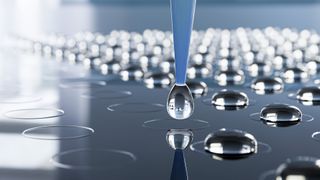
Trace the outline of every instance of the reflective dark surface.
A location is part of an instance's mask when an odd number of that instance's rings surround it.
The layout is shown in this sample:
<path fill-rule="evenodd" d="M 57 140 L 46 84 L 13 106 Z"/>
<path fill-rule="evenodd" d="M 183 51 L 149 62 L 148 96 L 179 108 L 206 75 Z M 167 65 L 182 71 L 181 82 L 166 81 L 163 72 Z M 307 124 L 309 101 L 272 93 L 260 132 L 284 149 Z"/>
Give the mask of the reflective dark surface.
<path fill-rule="evenodd" d="M 146 128 L 143 124 L 148 121 L 158 119 L 170 119 L 165 106 L 170 89 L 168 87 L 154 88 L 146 87 L 145 81 L 126 79 L 117 74 L 107 75 L 86 67 L 79 63 L 72 65 L 67 61 L 59 62 L 53 58 L 12 50 L 3 50 L 0 55 L 0 94 L 1 117 L 0 124 L 0 179 L 65 180 L 75 179 L 80 180 L 103 180 L 107 179 L 116 180 L 149 179 L 157 180 L 170 179 L 180 173 L 185 180 L 187 171 L 188 179 L 217 179 L 221 180 L 246 179 L 257 179 L 266 171 L 277 167 L 289 158 L 293 158 L 299 155 L 315 157 L 319 157 L 319 150 L 320 144 L 316 137 L 312 138 L 312 133 L 320 131 L 319 112 L 319 106 L 305 106 L 295 99 L 289 98 L 290 88 L 295 90 L 308 85 L 314 85 L 314 79 L 320 78 L 315 74 L 306 84 L 300 83 L 286 84 L 283 92 L 279 94 L 258 95 L 249 87 L 252 80 L 244 71 L 246 78 L 242 85 L 227 84 L 220 87 L 213 77 L 199 79 L 207 84 L 209 91 L 203 96 L 195 98 L 194 112 L 191 119 L 199 119 L 209 123 L 210 127 L 204 126 L 193 131 L 194 142 L 203 141 L 207 135 L 222 128 L 243 130 L 255 136 L 258 142 L 264 142 L 271 146 L 272 152 L 234 161 L 218 161 L 185 148 L 182 154 L 176 151 L 173 159 L 174 151 L 168 145 L 165 138 L 168 130 L 176 127 L 160 126 L 169 128 Z M 258 112 L 265 106 L 274 103 L 283 103 L 297 106 L 303 114 L 308 114 L 314 116 L 314 121 L 284 128 L 269 128 L 262 123 L 258 123 L 250 119 L 250 114 Z M 203 99 L 211 99 L 213 93 L 225 88 L 243 92 L 254 102 L 245 108 L 238 111 L 230 111 L 218 110 L 203 103 Z M 41 126 L 53 126 L 57 127 L 74 126 L 86 127 L 95 130 L 88 136 L 80 136 L 80 138 L 64 139 L 45 138 L 39 139 L 27 137 L 21 134 L 24 130 Z M 20 109 L 38 109 L 40 108 L 63 110 L 64 114 L 57 117 L 30 119 L 15 119 L 4 116 L 8 112 Z M 32 135 L 38 134 L 42 137 L 65 137 L 69 135 L 64 128 L 48 131 L 35 131 Z M 191 122 L 190 129 L 195 127 Z M 138 71 L 139 78 L 142 71 Z M 213 74 L 219 71 L 214 69 Z M 187 169 L 183 168 L 186 164 Z"/>

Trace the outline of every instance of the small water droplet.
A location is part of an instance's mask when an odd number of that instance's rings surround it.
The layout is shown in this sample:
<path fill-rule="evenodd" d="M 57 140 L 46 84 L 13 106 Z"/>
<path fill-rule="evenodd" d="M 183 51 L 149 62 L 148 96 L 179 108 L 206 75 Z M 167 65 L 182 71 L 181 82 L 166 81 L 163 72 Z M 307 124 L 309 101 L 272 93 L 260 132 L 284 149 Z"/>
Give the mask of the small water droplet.
<path fill-rule="evenodd" d="M 320 172 L 319 159 L 310 157 L 299 157 L 292 160 L 288 160 L 284 163 L 279 166 L 276 171 L 276 179 L 279 180 L 313 180 L 320 179 Z"/>
<path fill-rule="evenodd" d="M 248 66 L 248 71 L 250 75 L 251 76 L 255 77 L 260 76 L 268 76 L 272 74 L 272 69 L 270 65 L 266 63 L 262 62 L 255 62 Z"/>
<path fill-rule="evenodd" d="M 260 112 L 260 119 L 265 123 L 268 125 L 272 126 L 279 127 L 294 125 L 300 122 L 302 118 L 302 113 L 300 109 L 294 106 L 286 104 L 271 104 L 262 108 Z"/>
<path fill-rule="evenodd" d="M 252 82 L 251 87 L 257 94 L 265 94 L 280 93 L 282 92 L 284 87 L 283 82 L 280 78 L 276 77 L 259 77 Z"/>
<path fill-rule="evenodd" d="M 312 104 L 316 103 L 320 103 L 320 88 L 315 86 L 311 86 L 309 87 L 303 87 L 297 91 L 296 96 L 296 97 L 299 101 L 306 102 L 310 102 Z"/>
<path fill-rule="evenodd" d="M 173 58 L 169 58 L 168 60 L 164 61 L 159 64 L 160 70 L 165 73 L 172 73 L 176 70 L 174 69 L 175 67 L 175 62 Z"/>
<path fill-rule="evenodd" d="M 192 114 L 194 110 L 194 101 L 191 93 L 190 90 L 187 85 L 174 85 L 169 93 L 167 101 L 167 111 L 170 116 L 175 119 L 185 119 L 189 118 Z"/>
<path fill-rule="evenodd" d="M 169 73 L 170 74 L 155 72 L 157 73 L 150 73 L 145 76 L 144 80 L 144 84 L 145 84 L 147 88 L 161 88 L 168 87 L 172 82 L 174 78 L 174 76 L 173 75 Z"/>
<path fill-rule="evenodd" d="M 246 94 L 245 93 L 236 91 L 223 89 L 223 90 L 220 91 L 212 95 L 211 104 L 215 106 L 218 110 L 235 110 L 242 109 L 247 107 L 249 103 L 249 100 Z"/>
<path fill-rule="evenodd" d="M 234 130 L 220 129 L 219 131 L 212 133 L 208 134 L 204 142 L 204 147 L 206 151 L 212 154 L 214 159 L 236 159 L 245 158 L 251 155 L 256 153 L 258 148 L 257 149 L 258 145 L 257 141 L 253 135 L 241 130 Z"/>
<path fill-rule="evenodd" d="M 244 74 L 242 70 L 236 70 L 228 69 L 230 70 L 222 71 L 218 71 L 215 76 L 215 79 L 220 86 L 225 86 L 230 84 L 231 85 L 239 85 L 244 83 L 245 78 Z"/>
<path fill-rule="evenodd" d="M 191 92 L 193 97 L 196 98 L 198 98 L 207 94 L 208 90 L 208 87 L 206 83 L 201 81 L 189 81 L 185 84 L 187 84 Z"/>
<path fill-rule="evenodd" d="M 118 73 L 121 69 L 121 66 L 119 62 L 114 60 L 112 61 L 106 62 L 101 64 L 99 68 L 100 68 L 101 73 L 104 75 L 110 74 L 114 74 Z"/>
<path fill-rule="evenodd" d="M 175 150 L 179 149 L 183 150 L 187 148 L 189 146 L 193 139 L 193 134 L 191 130 L 185 129 L 171 129 L 167 132 L 166 136 L 167 144 L 168 142 L 169 146 Z"/>
<path fill-rule="evenodd" d="M 212 65 L 210 64 L 194 64 L 192 65 L 188 68 L 187 73 L 188 78 L 192 79 L 199 78 L 203 78 L 210 77 L 212 73 Z"/>
<path fill-rule="evenodd" d="M 282 75 L 284 79 L 285 82 L 288 83 L 303 82 L 307 81 L 309 77 L 307 71 L 306 73 L 303 69 L 296 67 L 292 67 L 294 68 L 289 68 L 285 69 Z"/>
<path fill-rule="evenodd" d="M 143 78 L 144 74 L 144 72 L 142 68 L 136 65 L 132 65 L 128 66 L 128 67 L 124 69 L 119 72 L 121 79 L 125 81 L 132 80 L 139 80 Z"/>

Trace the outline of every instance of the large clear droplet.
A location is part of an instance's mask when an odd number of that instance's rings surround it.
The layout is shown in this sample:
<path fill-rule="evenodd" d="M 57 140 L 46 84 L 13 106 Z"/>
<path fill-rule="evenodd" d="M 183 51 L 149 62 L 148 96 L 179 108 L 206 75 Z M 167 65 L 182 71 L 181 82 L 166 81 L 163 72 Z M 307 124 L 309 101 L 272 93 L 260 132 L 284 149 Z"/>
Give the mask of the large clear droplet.
<path fill-rule="evenodd" d="M 260 112 L 260 119 L 265 123 L 268 125 L 279 127 L 284 126 L 288 126 L 296 124 L 300 122 L 302 118 L 302 113 L 300 109 L 294 106 L 286 104 L 271 104 L 262 108 Z"/>
<path fill-rule="evenodd" d="M 256 79 L 252 82 L 251 87 L 257 94 L 267 94 L 278 93 L 282 92 L 284 87 L 283 82 L 280 78 L 276 77 L 261 77 Z"/>
<path fill-rule="evenodd" d="M 319 159 L 308 157 L 299 157 L 297 158 L 292 160 L 288 160 L 287 162 L 282 164 L 277 168 L 276 173 L 276 180 L 316 180 L 320 179 L 320 172 Z"/>
<path fill-rule="evenodd" d="M 244 83 L 245 78 L 244 74 L 242 70 L 234 70 L 230 69 L 225 71 L 220 71 L 216 73 L 215 78 L 215 79 L 220 86 L 225 86 L 230 84 L 231 85 L 239 85 Z"/>
<path fill-rule="evenodd" d="M 198 98 L 207 94 L 208 90 L 208 87 L 206 83 L 201 81 L 188 81 L 187 84 L 194 98 Z"/>
<path fill-rule="evenodd" d="M 146 75 L 144 79 L 144 84 L 149 88 L 162 88 L 170 86 L 171 83 L 174 78 L 172 74 L 168 74 L 160 72 L 155 72 L 157 73 L 151 73 Z"/>
<path fill-rule="evenodd" d="M 296 97 L 298 100 L 303 101 L 316 102 L 320 102 L 320 88 L 315 86 L 311 86 L 309 87 L 302 87 L 302 88 L 298 90 Z"/>
<path fill-rule="evenodd" d="M 167 132 L 166 136 L 167 144 L 168 142 L 169 146 L 175 150 L 179 149 L 183 150 L 187 148 L 189 146 L 193 139 L 193 134 L 191 130 L 185 129 L 171 129 Z"/>
<path fill-rule="evenodd" d="M 185 119 L 189 118 L 192 114 L 194 109 L 194 103 L 192 95 L 187 85 L 177 85 L 175 84 L 169 93 L 167 101 L 167 111 L 170 116 L 175 119 Z"/>
<path fill-rule="evenodd" d="M 247 107 L 249 103 L 249 100 L 246 94 L 242 92 L 224 89 L 220 91 L 214 94 L 213 94 L 211 102 L 212 106 L 213 105 L 219 110 L 235 110 L 242 109 Z"/>
<path fill-rule="evenodd" d="M 214 133 L 210 133 L 205 139 L 204 143 L 204 147 L 206 151 L 212 154 L 214 159 L 238 159 L 247 157 L 257 152 L 258 146 L 258 145 L 257 141 L 253 135 L 241 130 L 234 130 L 220 129 L 220 130 Z"/>

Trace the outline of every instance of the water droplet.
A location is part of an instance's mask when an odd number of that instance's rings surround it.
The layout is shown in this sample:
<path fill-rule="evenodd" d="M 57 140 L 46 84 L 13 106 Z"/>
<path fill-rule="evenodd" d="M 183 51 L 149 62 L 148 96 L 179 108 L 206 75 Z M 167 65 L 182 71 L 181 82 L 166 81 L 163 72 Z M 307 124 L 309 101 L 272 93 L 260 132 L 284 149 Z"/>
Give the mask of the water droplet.
<path fill-rule="evenodd" d="M 189 146 L 193 139 L 193 134 L 191 130 L 185 129 L 171 129 L 167 132 L 166 136 L 167 144 L 168 142 L 169 146 L 175 150 L 179 149 L 183 150 L 187 148 Z"/>
<path fill-rule="evenodd" d="M 194 101 L 191 93 L 190 90 L 187 85 L 174 85 L 169 93 L 167 101 L 167 111 L 170 116 L 175 119 L 185 119 L 189 118 L 192 114 L 194 110 Z"/>
<path fill-rule="evenodd" d="M 144 72 L 141 67 L 140 67 L 136 65 L 130 65 L 130 66 L 124 69 L 119 72 L 121 79 L 125 81 L 132 80 L 139 80 L 143 78 L 144 74 Z"/>
<path fill-rule="evenodd" d="M 292 160 L 288 160 L 284 163 L 279 166 L 276 171 L 276 179 L 279 180 L 313 180 L 320 179 L 320 172 L 319 159 L 310 157 L 299 157 Z"/>
<path fill-rule="evenodd" d="M 173 75 L 169 73 L 170 74 L 160 73 L 149 73 L 151 74 L 147 74 L 144 79 L 144 84 L 145 84 L 147 88 L 162 88 L 167 87 L 171 84 L 174 77 Z"/>
<path fill-rule="evenodd" d="M 254 77 L 259 76 L 267 76 L 271 75 L 272 71 L 272 69 L 270 65 L 266 63 L 262 62 L 256 62 L 248 66 L 248 71 L 251 77 L 252 76 Z"/>
<path fill-rule="evenodd" d="M 192 65 L 188 68 L 187 73 L 188 78 L 192 79 L 199 78 L 203 78 L 210 77 L 212 73 L 212 66 L 209 64 L 194 64 Z"/>
<path fill-rule="evenodd" d="M 176 70 L 174 69 L 175 67 L 175 62 L 173 58 L 171 58 L 165 61 L 161 62 L 159 66 L 160 66 L 160 70 L 165 73 L 172 73 Z"/>
<path fill-rule="evenodd" d="M 294 125 L 300 122 L 302 118 L 302 113 L 300 109 L 294 106 L 286 104 L 271 104 L 262 108 L 260 112 L 260 119 L 265 123 L 268 125 L 272 126 L 279 127 Z"/>
<path fill-rule="evenodd" d="M 198 98 L 207 94 L 208 91 L 208 87 L 206 83 L 201 81 L 189 81 L 186 83 L 189 88 L 191 92 L 193 97 L 196 98 Z"/>
<path fill-rule="evenodd" d="M 285 82 L 288 83 L 303 82 L 307 81 L 309 77 L 307 72 L 306 72 L 300 68 L 296 67 L 292 67 L 294 68 L 289 68 L 285 69 L 285 70 L 282 75 L 284 79 Z"/>
<path fill-rule="evenodd" d="M 64 115 L 64 111 L 59 109 L 47 108 L 35 108 L 33 109 L 22 109 L 12 110 L 5 113 L 4 114 L 6 117 L 16 119 L 41 119 L 58 117 Z"/>
<path fill-rule="evenodd" d="M 300 101 L 314 102 L 314 103 L 318 102 L 319 104 L 320 100 L 320 88 L 315 86 L 312 86 L 308 87 L 303 87 L 297 91 L 296 98 Z"/>
<path fill-rule="evenodd" d="M 30 128 L 22 132 L 23 135 L 29 138 L 35 139 L 46 140 L 57 140 L 74 139 L 86 137 L 94 133 L 94 130 L 88 127 L 71 125 L 51 125 L 47 126 L 41 126 Z"/>
<path fill-rule="evenodd" d="M 215 79 L 220 86 L 225 86 L 230 84 L 231 85 L 239 85 L 244 83 L 245 78 L 244 74 L 242 70 L 234 70 L 230 69 L 225 71 L 220 71 L 216 73 L 215 78 Z"/>
<path fill-rule="evenodd" d="M 211 101 L 211 104 L 215 106 L 218 110 L 235 110 L 242 109 L 247 107 L 249 103 L 249 99 L 245 93 L 231 90 L 227 90 L 225 89 L 213 94 Z"/>
<path fill-rule="evenodd" d="M 94 149 L 85 148 L 81 149 L 77 149 L 61 152 L 53 156 L 51 160 L 56 167 L 67 169 L 100 169 L 104 171 L 107 170 L 113 170 L 117 168 L 122 168 L 131 164 L 137 160 L 136 156 L 130 152 L 121 150 L 109 149 Z"/>
<path fill-rule="evenodd" d="M 217 64 L 218 64 L 219 69 L 225 71 L 229 69 L 233 69 L 235 70 L 240 68 L 241 67 L 241 63 L 240 59 L 236 58 L 238 59 L 228 58 L 227 59 L 225 58 L 220 60 L 219 60 Z"/>
<path fill-rule="evenodd" d="M 103 63 L 100 65 L 100 69 L 101 73 L 105 75 L 110 74 L 114 74 L 118 73 L 121 69 L 121 66 L 119 62 L 117 61 L 110 61 L 108 62 Z"/>
<path fill-rule="evenodd" d="M 258 145 L 257 141 L 253 135 L 241 130 L 234 130 L 220 129 L 220 130 L 214 133 L 210 133 L 205 139 L 204 143 L 204 147 L 206 151 L 212 154 L 214 159 L 236 159 L 245 158 L 251 155 L 256 153 Z"/>
<path fill-rule="evenodd" d="M 280 78 L 276 77 L 259 77 L 252 82 L 251 87 L 257 94 L 265 94 L 280 93 L 282 92 L 284 87 L 283 82 Z"/>

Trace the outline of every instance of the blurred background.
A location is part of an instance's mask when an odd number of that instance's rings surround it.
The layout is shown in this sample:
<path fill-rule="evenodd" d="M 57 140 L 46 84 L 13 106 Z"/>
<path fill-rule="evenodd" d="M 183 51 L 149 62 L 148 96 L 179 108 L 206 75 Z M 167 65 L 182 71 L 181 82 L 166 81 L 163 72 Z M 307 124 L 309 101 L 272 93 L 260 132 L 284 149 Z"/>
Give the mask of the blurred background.
<path fill-rule="evenodd" d="M 109 32 L 115 29 L 122 29 L 140 32 L 147 28 L 155 28 L 163 30 L 170 30 L 171 26 L 170 23 L 169 0 L 27 0 L 0 0 L 0 32 L 18 33 L 18 34 L 31 36 L 41 33 L 52 33 L 50 32 L 70 34 L 81 31 Z M 293 27 L 299 29 L 305 29 L 303 28 L 318 30 L 320 29 L 320 1 L 316 0 L 198 0 L 194 28 L 199 30 L 210 27 L 221 28 L 235 28 L 241 26 L 245 27 L 260 28 L 268 26 L 287 27 Z"/>

